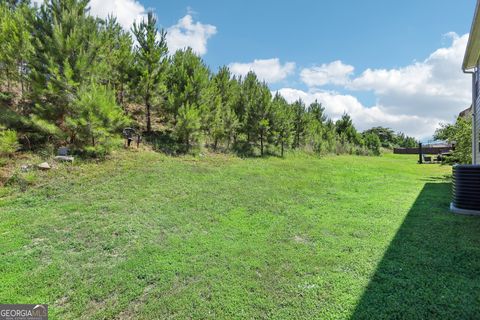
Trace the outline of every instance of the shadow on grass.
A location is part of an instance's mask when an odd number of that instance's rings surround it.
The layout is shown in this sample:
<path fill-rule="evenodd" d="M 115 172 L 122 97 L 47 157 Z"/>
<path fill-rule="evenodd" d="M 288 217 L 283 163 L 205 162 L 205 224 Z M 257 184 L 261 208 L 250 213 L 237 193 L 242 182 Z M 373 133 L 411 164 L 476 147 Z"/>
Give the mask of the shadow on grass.
<path fill-rule="evenodd" d="M 480 317 L 480 217 L 455 216 L 448 211 L 451 191 L 451 183 L 426 183 L 382 259 L 354 312 L 352 319 L 471 319 Z"/>

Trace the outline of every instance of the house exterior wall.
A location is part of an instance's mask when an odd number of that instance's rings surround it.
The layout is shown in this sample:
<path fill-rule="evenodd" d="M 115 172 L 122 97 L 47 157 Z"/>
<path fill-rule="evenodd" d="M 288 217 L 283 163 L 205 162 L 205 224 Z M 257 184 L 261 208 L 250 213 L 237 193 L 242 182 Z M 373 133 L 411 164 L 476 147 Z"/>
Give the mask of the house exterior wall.
<path fill-rule="evenodd" d="M 480 132 L 479 127 L 480 129 L 480 77 L 479 68 L 477 67 L 472 77 L 473 81 L 472 91 L 473 109 L 473 114 L 472 119 L 473 123 L 472 128 L 472 164 L 480 164 L 480 147 L 479 143 L 480 138 L 479 134 Z"/>

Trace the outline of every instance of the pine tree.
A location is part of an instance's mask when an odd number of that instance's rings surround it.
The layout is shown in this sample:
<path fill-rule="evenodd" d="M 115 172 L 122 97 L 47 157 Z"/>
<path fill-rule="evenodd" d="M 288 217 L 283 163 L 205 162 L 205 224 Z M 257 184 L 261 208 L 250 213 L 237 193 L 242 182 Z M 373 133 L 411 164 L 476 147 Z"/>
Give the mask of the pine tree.
<path fill-rule="evenodd" d="M 164 80 L 166 65 L 166 55 L 168 51 L 166 41 L 166 33 L 163 29 L 159 32 L 156 26 L 156 19 L 152 11 L 147 14 L 147 21 L 143 21 L 138 24 L 134 24 L 133 28 L 133 32 L 138 43 L 138 48 L 136 52 L 136 61 L 138 76 L 137 84 L 144 102 L 146 110 L 146 130 L 149 134 L 152 130 L 151 119 L 152 106 L 162 90 L 161 86 Z"/>
<path fill-rule="evenodd" d="M 346 113 L 344 113 L 340 119 L 335 123 L 337 135 L 344 138 L 343 139 L 347 141 L 342 141 L 343 143 L 347 142 L 352 144 L 356 144 L 356 145 L 360 144 L 359 134 L 357 132 L 353 124 L 351 117 Z"/>
<path fill-rule="evenodd" d="M 227 106 L 224 110 L 222 115 L 223 119 L 223 126 L 225 137 L 227 141 L 227 150 L 230 146 L 230 145 L 235 138 L 236 135 L 239 127 L 239 122 L 237 117 L 233 109 L 228 107 Z"/>
<path fill-rule="evenodd" d="M 122 26 L 118 23 L 115 17 L 108 17 L 106 21 L 101 24 L 100 37 L 102 45 L 99 53 L 103 62 L 97 68 L 102 68 L 101 75 L 101 82 L 108 84 L 115 89 L 117 102 L 121 105 L 124 106 L 127 87 L 129 82 L 133 75 L 134 60 L 134 56 L 132 51 L 133 47 L 133 41 L 130 33 L 123 30 Z"/>
<path fill-rule="evenodd" d="M 293 110 L 284 98 L 277 92 L 273 99 L 272 104 L 272 108 L 274 116 L 273 127 L 274 132 L 276 136 L 276 144 L 280 145 L 281 151 L 281 157 L 285 156 L 284 155 L 284 151 L 286 147 L 291 145 L 293 136 L 294 129 L 293 116 Z"/>
<path fill-rule="evenodd" d="M 190 104 L 186 103 L 179 108 L 178 113 L 177 123 L 174 131 L 178 139 L 186 145 L 186 150 L 189 151 L 192 144 L 198 141 L 201 126 L 200 121 L 200 113 L 198 108 Z"/>
<path fill-rule="evenodd" d="M 368 133 L 364 134 L 365 147 L 373 152 L 374 155 L 380 155 L 380 151 L 381 143 L 379 136 L 374 133 Z"/>
<path fill-rule="evenodd" d="M 236 79 L 232 78 L 228 67 L 221 67 L 217 74 L 212 77 L 211 84 L 211 107 L 209 111 L 212 115 L 211 122 L 208 126 L 214 142 L 214 149 L 217 149 L 218 141 L 227 140 L 227 148 L 228 148 L 234 135 L 238 127 L 238 121 L 233 109 L 238 98 L 238 92 L 235 91 L 238 87 Z"/>
<path fill-rule="evenodd" d="M 75 107 L 74 112 L 65 118 L 66 126 L 75 137 L 75 143 L 80 146 L 84 146 L 90 144 L 92 148 L 88 149 L 96 152 L 100 149 L 103 153 L 109 150 L 111 139 L 115 133 L 128 124 L 129 120 L 123 113 L 121 108 L 117 105 L 114 91 L 103 85 L 99 85 L 92 81 L 82 86 L 79 90 L 75 102 Z"/>
<path fill-rule="evenodd" d="M 324 152 L 326 148 L 325 147 L 324 135 L 325 127 L 325 122 L 327 118 L 324 113 L 324 109 L 322 105 L 315 100 L 309 107 L 306 115 L 307 119 L 306 130 L 306 134 L 308 138 L 308 143 L 312 148 L 315 152 L 320 153 Z"/>
<path fill-rule="evenodd" d="M 323 140 L 325 144 L 325 151 L 330 152 L 334 152 L 336 144 L 336 131 L 334 122 L 330 119 L 327 119 L 327 120 L 324 127 L 323 136 Z"/>
<path fill-rule="evenodd" d="M 178 50 L 172 57 L 167 76 L 166 85 L 168 96 L 168 109 L 172 117 L 171 121 L 174 127 L 178 119 L 179 110 L 182 106 L 187 105 L 193 106 L 202 111 L 201 117 L 205 120 L 206 114 L 209 95 L 208 94 L 208 89 L 210 72 L 201 59 L 189 48 L 185 50 Z M 201 122 L 206 125 L 205 121 Z"/>
<path fill-rule="evenodd" d="M 294 112 L 294 137 L 293 148 L 299 148 L 303 143 L 304 136 L 306 128 L 306 110 L 304 102 L 300 99 L 296 101 L 292 105 Z"/>
<path fill-rule="evenodd" d="M 27 63 L 32 52 L 31 37 L 31 28 L 30 21 L 33 15 L 33 9 L 27 3 L 19 2 L 9 4 L 4 2 L 0 2 L 0 85 L 5 81 L 9 92 L 12 88 L 12 83 L 20 83 L 22 98 L 25 91 L 25 79 L 27 71 Z"/>
<path fill-rule="evenodd" d="M 271 94 L 269 88 L 265 83 L 261 83 L 253 72 L 249 72 L 246 77 L 242 85 L 242 93 L 245 99 L 244 102 L 246 111 L 244 119 L 244 129 L 247 133 L 248 136 L 247 141 L 250 143 L 255 143 L 260 142 L 260 152 L 263 157 L 265 144 L 270 137 L 270 124 L 272 116 L 271 111 Z"/>
<path fill-rule="evenodd" d="M 217 150 L 218 142 L 224 139 L 226 135 L 225 123 L 223 117 L 223 110 L 224 108 L 221 102 L 221 97 L 217 96 L 213 98 L 213 104 L 212 102 L 213 107 L 209 110 L 211 114 L 211 119 L 209 127 L 209 132 L 213 139 L 214 150 Z"/>
<path fill-rule="evenodd" d="M 30 80 L 32 87 L 32 97 L 36 105 L 34 112 L 38 123 L 42 123 L 46 129 L 50 123 L 58 127 L 64 134 L 68 134 L 71 143 L 75 138 L 75 134 L 69 131 L 65 124 L 66 117 L 72 116 L 74 111 L 77 91 L 82 83 L 96 77 L 96 67 L 98 63 L 97 53 L 100 46 L 98 39 L 97 20 L 88 14 L 88 0 L 50 0 L 42 5 L 33 20 L 33 42 L 34 52 L 31 62 Z M 64 139 L 63 135 L 56 138 Z"/>
<path fill-rule="evenodd" d="M 15 56 L 14 56 L 16 48 L 13 44 L 13 40 L 16 32 L 16 23 L 14 17 L 14 13 L 7 4 L 2 2 L 0 5 L 0 85 L 7 83 L 7 91 L 10 91 L 10 86 L 13 72 L 12 67 L 15 66 Z"/>

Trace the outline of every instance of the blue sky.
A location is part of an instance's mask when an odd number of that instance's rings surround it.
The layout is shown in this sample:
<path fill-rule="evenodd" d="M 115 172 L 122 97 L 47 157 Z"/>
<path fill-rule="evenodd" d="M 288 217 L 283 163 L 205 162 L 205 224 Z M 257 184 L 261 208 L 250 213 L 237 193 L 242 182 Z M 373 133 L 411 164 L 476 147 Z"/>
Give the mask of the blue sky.
<path fill-rule="evenodd" d="M 290 101 L 301 98 L 308 103 L 317 98 L 332 118 L 337 118 L 344 112 L 350 113 L 356 125 L 362 130 L 375 125 L 382 125 L 425 139 L 431 136 L 440 122 L 454 121 L 456 114 L 468 106 L 470 97 L 470 79 L 460 69 L 475 6 L 475 0 L 390 0 L 268 1 L 201 1 L 187 0 L 165 1 L 139 0 L 91 0 L 92 13 L 101 16 L 111 13 L 116 14 L 126 29 L 136 19 L 141 19 L 147 10 L 153 10 L 158 18 L 159 25 L 169 32 L 168 44 L 172 50 L 190 45 L 215 72 L 219 66 L 228 65 L 235 74 L 243 74 L 252 69 L 268 83 L 272 91 L 279 91 Z"/>
<path fill-rule="evenodd" d="M 279 57 L 283 61 L 296 61 L 301 67 L 338 60 L 354 65 L 359 69 L 372 68 L 390 68 L 402 66 L 425 57 L 445 42 L 442 35 L 452 31 L 461 34 L 467 33 L 470 27 L 475 1 L 471 0 L 404 0 L 400 1 L 382 0 L 277 1 L 191 1 L 177 0 L 175 1 L 140 1 L 148 8 L 154 9 L 159 19 L 160 25 L 167 28 L 174 24 L 190 10 L 194 11 L 193 17 L 197 20 L 217 27 L 217 34 L 209 41 L 208 52 L 204 57 L 205 61 L 214 68 L 235 61 L 250 61 L 257 58 Z"/>

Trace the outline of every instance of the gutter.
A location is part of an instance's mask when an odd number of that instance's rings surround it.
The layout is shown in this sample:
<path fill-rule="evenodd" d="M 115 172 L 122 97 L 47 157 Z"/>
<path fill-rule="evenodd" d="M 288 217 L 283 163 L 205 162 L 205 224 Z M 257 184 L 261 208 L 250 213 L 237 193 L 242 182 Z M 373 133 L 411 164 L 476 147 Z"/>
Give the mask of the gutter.
<path fill-rule="evenodd" d="M 477 156 L 477 151 L 478 145 L 477 143 L 478 139 L 478 135 L 476 125 L 476 117 L 477 119 L 476 110 L 477 89 L 476 82 L 476 77 L 477 79 L 476 73 L 478 72 L 477 68 L 473 68 L 466 71 L 463 67 L 462 69 L 463 73 L 472 75 L 472 131 L 472 164 L 476 165 L 478 161 Z"/>

